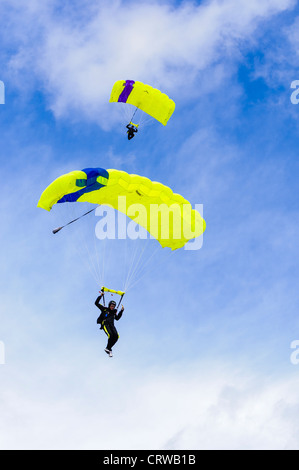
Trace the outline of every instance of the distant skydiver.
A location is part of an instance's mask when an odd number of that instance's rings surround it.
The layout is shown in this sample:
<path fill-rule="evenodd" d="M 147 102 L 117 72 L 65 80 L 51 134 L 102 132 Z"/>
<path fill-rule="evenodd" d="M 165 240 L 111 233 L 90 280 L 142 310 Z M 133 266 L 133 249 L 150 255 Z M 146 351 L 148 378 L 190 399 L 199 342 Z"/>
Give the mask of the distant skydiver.
<path fill-rule="evenodd" d="M 118 321 L 121 317 L 123 313 L 124 309 L 123 304 L 119 313 L 117 313 L 116 302 L 112 300 L 109 302 L 108 307 L 103 306 L 100 302 L 101 299 L 104 294 L 102 291 L 96 300 L 95 304 L 101 311 L 101 313 L 97 320 L 97 324 L 101 325 L 100 329 L 103 329 L 108 337 L 107 347 L 103 350 L 111 357 L 113 356 L 112 352 L 112 348 L 118 340 L 119 336 L 117 331 L 114 325 L 114 320 Z"/>
<path fill-rule="evenodd" d="M 131 123 L 130 123 L 125 127 L 129 130 L 127 132 L 128 136 L 128 140 L 130 140 L 135 136 L 134 134 L 138 132 L 138 130 L 136 126 Z"/>

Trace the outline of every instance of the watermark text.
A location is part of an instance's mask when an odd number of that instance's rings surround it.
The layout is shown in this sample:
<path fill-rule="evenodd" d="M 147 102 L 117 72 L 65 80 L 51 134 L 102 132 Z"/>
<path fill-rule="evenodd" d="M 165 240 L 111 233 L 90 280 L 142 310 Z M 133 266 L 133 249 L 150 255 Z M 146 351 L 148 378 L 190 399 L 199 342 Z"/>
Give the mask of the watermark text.
<path fill-rule="evenodd" d="M 4 342 L 2 341 L 0 341 L 0 365 L 6 364 L 5 363 L 5 349 Z"/>
<path fill-rule="evenodd" d="M 291 89 L 295 89 L 294 90 L 291 95 L 290 98 L 292 104 L 297 105 L 299 102 L 299 80 L 294 80 L 291 84 Z"/>
<path fill-rule="evenodd" d="M 102 206 L 98 206 L 94 214 L 101 218 L 97 223 L 95 229 L 96 237 L 101 240 L 108 239 L 124 239 L 128 238 L 132 240 L 152 238 L 158 240 L 162 246 L 166 246 L 178 248 L 184 247 L 185 250 L 197 250 L 201 248 L 203 243 L 203 234 L 205 227 L 205 223 L 202 217 L 203 208 L 203 204 L 196 204 L 193 210 L 191 204 L 178 204 L 176 203 L 169 205 L 165 203 L 158 204 L 154 203 L 148 204 L 136 203 L 128 205 L 126 196 L 119 196 L 117 205 L 113 207 L 108 205 Z M 126 215 L 130 220 L 128 223 Z M 116 207 L 117 211 L 113 208 Z"/>
<path fill-rule="evenodd" d="M 292 349 L 294 349 L 290 357 L 290 360 L 293 365 L 298 365 L 299 363 L 299 340 L 295 340 L 291 342 L 290 347 Z"/>
<path fill-rule="evenodd" d="M 4 82 L 0 80 L 0 104 L 5 104 L 5 87 Z"/>

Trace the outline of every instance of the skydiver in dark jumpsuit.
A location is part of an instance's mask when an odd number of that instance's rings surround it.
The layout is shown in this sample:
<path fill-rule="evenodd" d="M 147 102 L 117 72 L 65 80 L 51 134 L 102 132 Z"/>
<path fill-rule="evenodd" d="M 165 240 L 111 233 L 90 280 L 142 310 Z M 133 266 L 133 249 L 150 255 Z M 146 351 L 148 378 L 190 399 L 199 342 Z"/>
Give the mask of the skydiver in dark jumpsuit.
<path fill-rule="evenodd" d="M 119 336 L 117 331 L 114 325 L 114 320 L 118 321 L 121 317 L 125 308 L 122 305 L 120 312 L 117 314 L 116 303 L 114 300 L 110 301 L 108 307 L 103 306 L 100 302 L 103 293 L 101 293 L 96 300 L 95 305 L 102 311 L 96 322 L 101 325 L 101 330 L 102 328 L 108 337 L 107 345 L 104 351 L 111 357 L 113 356 L 112 352 L 112 348 L 118 340 Z"/>
<path fill-rule="evenodd" d="M 130 123 L 125 127 L 129 130 L 127 132 L 128 136 L 128 140 L 130 140 L 135 136 L 134 134 L 138 132 L 138 131 L 137 127 Z"/>

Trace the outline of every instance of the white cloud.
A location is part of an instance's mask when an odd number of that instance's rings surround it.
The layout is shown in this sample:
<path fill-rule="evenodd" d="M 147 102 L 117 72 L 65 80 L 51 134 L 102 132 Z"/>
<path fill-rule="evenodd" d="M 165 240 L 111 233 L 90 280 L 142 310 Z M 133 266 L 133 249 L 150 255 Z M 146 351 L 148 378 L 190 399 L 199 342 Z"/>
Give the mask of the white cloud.
<path fill-rule="evenodd" d="M 126 363 L 119 363 L 119 358 L 97 360 L 97 365 L 89 360 L 83 367 L 84 361 L 76 355 L 71 363 L 66 364 L 66 357 L 62 356 L 66 366 L 46 363 L 43 370 L 34 370 L 26 380 L 26 370 L 14 379 L 12 373 L 7 373 L 5 392 L 0 387 L 1 399 L 0 410 L 2 415 L 0 434 L 1 448 L 10 449 L 152 449 L 298 449 L 298 379 L 292 376 L 280 379 L 260 377 L 244 368 L 243 372 L 233 369 L 229 364 L 219 363 L 203 367 L 200 362 L 191 362 L 189 367 L 176 365 L 176 369 L 158 370 L 143 372 Z M 10 389 L 13 380 L 19 385 Z"/>
<path fill-rule="evenodd" d="M 198 74 L 212 66 L 218 66 L 217 62 L 229 63 L 240 56 L 242 47 L 256 41 L 254 34 L 262 21 L 293 6 L 293 0 L 259 1 L 216 0 L 197 5 L 190 2 L 185 2 L 179 6 L 156 2 L 124 2 L 116 1 L 95 6 L 94 2 L 87 2 L 85 6 L 87 13 L 83 22 L 74 21 L 74 16 L 61 11 L 51 10 L 50 3 L 40 7 L 34 2 L 25 7 L 22 17 L 22 39 L 19 30 L 17 34 L 19 51 L 10 62 L 11 70 L 22 72 L 25 68 L 40 78 L 49 97 L 50 106 L 57 117 L 66 116 L 70 117 L 74 110 L 82 117 L 93 120 L 107 127 L 107 103 L 112 85 L 119 78 L 132 78 L 147 82 L 161 88 L 176 100 L 183 96 L 188 99 L 201 93 Z M 19 21 L 15 21 L 15 28 L 19 27 Z"/>

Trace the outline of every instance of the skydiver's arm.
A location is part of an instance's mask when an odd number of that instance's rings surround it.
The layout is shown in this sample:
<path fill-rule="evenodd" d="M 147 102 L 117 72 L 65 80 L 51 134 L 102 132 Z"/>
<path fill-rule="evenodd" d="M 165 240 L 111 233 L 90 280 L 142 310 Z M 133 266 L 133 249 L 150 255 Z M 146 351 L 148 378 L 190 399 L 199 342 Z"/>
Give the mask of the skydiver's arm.
<path fill-rule="evenodd" d="M 102 295 L 98 296 L 98 297 L 95 302 L 95 304 L 102 312 L 105 308 L 104 306 L 100 304 L 100 301 L 102 297 Z"/>
<path fill-rule="evenodd" d="M 124 309 L 123 305 L 119 313 L 117 315 L 116 313 L 115 319 L 118 321 L 122 316 Z"/>

